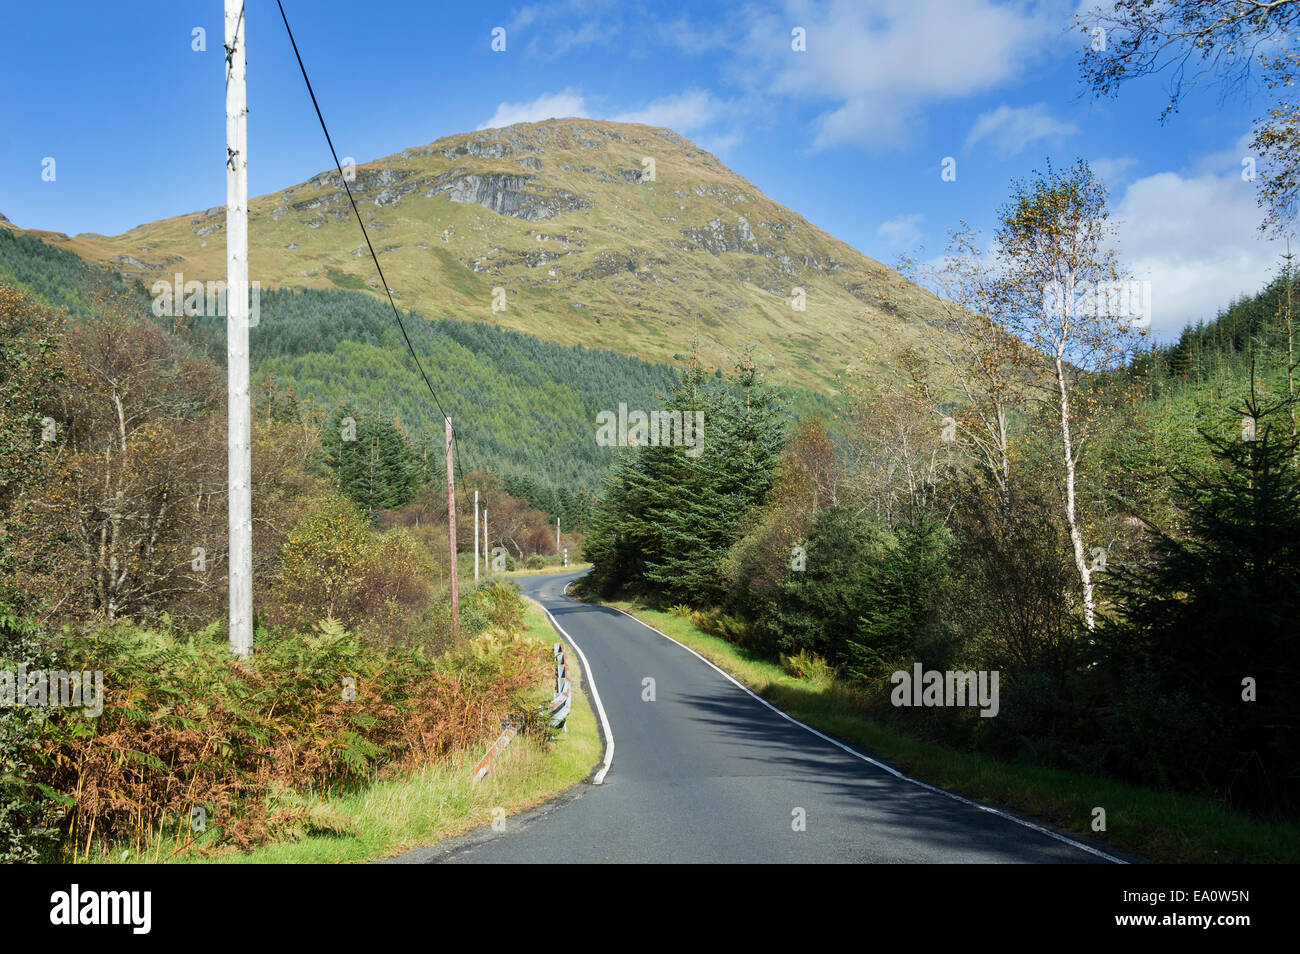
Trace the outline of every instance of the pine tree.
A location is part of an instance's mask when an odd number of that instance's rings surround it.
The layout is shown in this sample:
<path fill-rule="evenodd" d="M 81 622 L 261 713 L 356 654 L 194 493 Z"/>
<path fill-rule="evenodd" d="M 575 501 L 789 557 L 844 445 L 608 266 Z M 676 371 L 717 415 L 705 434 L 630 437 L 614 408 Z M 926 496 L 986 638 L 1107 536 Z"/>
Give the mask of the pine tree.
<path fill-rule="evenodd" d="M 877 528 L 862 514 L 847 506 L 833 505 L 819 512 L 804 542 L 805 558 L 803 568 L 790 571 L 782 584 L 771 619 L 759 622 L 769 648 L 787 654 L 810 651 L 837 665 L 853 658 L 849 641 L 857 630 L 859 618 L 870 597 L 873 567 L 881 560 L 884 543 Z"/>
<path fill-rule="evenodd" d="M 1184 473 L 1177 479 L 1177 497 L 1186 511 L 1188 532 L 1184 539 L 1153 531 L 1154 563 L 1134 571 L 1119 570 L 1114 585 L 1120 612 L 1098 642 L 1104 656 L 1103 673 L 1126 690 L 1126 698 L 1158 701 L 1185 714 L 1174 742 L 1187 751 L 1164 751 L 1162 761 L 1181 766 L 1242 803 L 1275 806 L 1296 800 L 1296 772 L 1300 757 L 1300 479 L 1291 463 L 1298 441 L 1290 433 L 1289 400 L 1266 405 L 1252 392 L 1232 414 L 1233 437 L 1201 431 L 1216 465 L 1209 474 Z M 1256 701 L 1246 701 L 1253 684 Z M 1253 440 L 1247 423 L 1254 420 Z"/>
<path fill-rule="evenodd" d="M 930 642 L 937 634 L 941 597 L 948 575 L 948 548 L 950 536 L 941 522 L 922 510 L 900 528 L 879 560 L 868 568 L 868 584 L 855 639 L 850 641 L 847 654 L 852 662 L 851 668 L 857 675 L 876 675 L 885 666 L 892 666 L 910 652 L 916 661 L 915 649 Z"/>
<path fill-rule="evenodd" d="M 661 453 L 647 457 L 664 458 L 657 488 L 661 503 L 662 547 L 645 558 L 645 578 L 670 598 L 699 605 L 720 603 L 725 591 L 719 563 L 742 534 L 744 518 L 762 503 L 775 478 L 777 462 L 783 445 L 784 429 L 775 397 L 762 384 L 751 354 L 745 351 L 726 388 L 702 389 L 702 371 L 696 360 L 674 397 L 673 407 L 687 413 L 699 408 L 704 411 L 705 429 L 701 453 L 693 459 L 675 449 L 647 448 Z M 700 395 L 707 395 L 707 404 L 701 409 Z"/>
<path fill-rule="evenodd" d="M 343 492 L 372 520 L 379 510 L 401 507 L 412 500 L 419 481 L 420 467 L 415 450 L 397 425 L 387 418 L 375 413 L 362 413 L 346 403 L 337 409 L 323 437 L 324 455 Z"/>

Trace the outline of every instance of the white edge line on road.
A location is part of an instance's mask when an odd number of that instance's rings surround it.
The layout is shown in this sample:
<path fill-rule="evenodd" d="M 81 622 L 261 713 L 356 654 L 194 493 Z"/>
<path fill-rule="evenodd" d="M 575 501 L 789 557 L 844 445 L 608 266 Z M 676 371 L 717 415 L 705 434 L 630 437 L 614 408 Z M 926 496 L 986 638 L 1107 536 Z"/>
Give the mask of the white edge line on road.
<path fill-rule="evenodd" d="M 591 694 L 601 723 L 606 742 L 603 764 L 592 780 L 592 785 L 601 785 L 611 766 L 615 747 L 614 737 L 598 691 L 592 670 L 581 648 L 539 600 L 539 604 L 557 631 L 563 636 L 579 655 L 586 680 L 591 690 Z M 567 592 L 567 585 L 562 592 Z"/>
<path fill-rule="evenodd" d="M 1128 864 L 1128 862 L 1056 832 L 1010 814 L 994 807 L 983 804 L 955 793 L 910 777 L 889 766 L 874 759 L 798 720 L 760 696 L 708 659 L 693 649 L 631 614 L 615 607 L 608 607 L 613 609 L 689 652 L 757 701 L 785 719 L 851 755 L 871 764 L 904 781 L 1016 823 L 1115 864 Z"/>

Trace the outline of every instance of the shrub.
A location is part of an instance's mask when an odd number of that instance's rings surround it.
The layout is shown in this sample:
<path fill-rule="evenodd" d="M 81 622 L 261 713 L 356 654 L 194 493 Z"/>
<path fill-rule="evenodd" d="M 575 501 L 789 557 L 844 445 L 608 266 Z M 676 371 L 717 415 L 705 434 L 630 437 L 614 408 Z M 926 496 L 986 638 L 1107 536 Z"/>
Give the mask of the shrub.
<path fill-rule="evenodd" d="M 803 679 L 808 679 L 829 685 L 834 680 L 835 670 L 825 659 L 806 650 L 801 650 L 795 655 L 787 655 L 782 658 L 782 668 L 793 677 Z"/>
<path fill-rule="evenodd" d="M 57 822 L 62 817 L 66 800 L 40 781 L 38 770 L 44 711 L 20 706 L 0 708 L 0 863 L 38 862 L 53 846 L 57 835 Z M 42 648 L 39 631 L 29 622 L 13 613 L 0 601 L 0 669 L 10 670 L 22 664 L 31 669 L 56 669 L 54 656 Z"/>
<path fill-rule="evenodd" d="M 511 632 L 521 628 L 527 604 L 514 581 L 492 581 L 478 587 L 470 593 L 467 604 L 481 611 L 486 622 L 486 626 L 501 632 Z"/>
<path fill-rule="evenodd" d="M 534 707 L 551 668 L 544 646 L 505 630 L 473 640 L 457 653 L 434 660 L 421 649 L 368 650 L 355 635 L 333 620 L 308 633 L 258 630 L 255 656 L 243 663 L 232 658 L 217 626 L 192 635 L 120 624 L 66 640 L 64 667 L 105 671 L 104 713 L 93 721 L 76 709 L 52 710 L 41 731 L 40 759 L 33 767 L 33 781 L 77 798 L 64 823 L 73 843 L 84 845 L 91 834 L 105 844 L 126 840 L 142 845 L 161 832 L 175 833 L 178 850 L 224 850 L 247 847 L 296 827 L 329 825 L 307 817 L 292 795 L 323 794 L 349 789 L 390 772 L 410 769 L 464 748 L 482 746 L 507 716 L 539 732 Z M 206 809 L 211 832 L 191 846 L 190 811 L 197 805 Z"/>
<path fill-rule="evenodd" d="M 359 613 L 364 593 L 365 568 L 371 547 L 371 534 L 367 525 L 350 501 L 336 493 L 329 493 L 313 506 L 287 535 L 283 546 L 278 599 L 282 604 L 286 623 L 309 625 L 322 618 L 355 619 Z"/>

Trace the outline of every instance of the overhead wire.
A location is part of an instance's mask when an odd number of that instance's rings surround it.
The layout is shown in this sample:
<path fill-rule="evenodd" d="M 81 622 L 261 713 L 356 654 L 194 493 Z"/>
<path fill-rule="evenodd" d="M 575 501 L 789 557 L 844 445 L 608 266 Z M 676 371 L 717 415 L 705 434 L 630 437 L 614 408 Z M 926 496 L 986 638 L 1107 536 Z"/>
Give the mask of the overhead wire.
<path fill-rule="evenodd" d="M 276 0 L 283 22 L 318 119 L 350 203 L 359 224 L 400 331 L 415 365 L 444 421 L 449 418 L 414 348 L 393 298 L 391 289 L 387 281 L 352 192 L 345 175 L 301 56 L 281 2 Z M 456 429 L 453 423 L 452 432 L 453 450 L 456 470 L 464 484 L 464 475 Z"/>

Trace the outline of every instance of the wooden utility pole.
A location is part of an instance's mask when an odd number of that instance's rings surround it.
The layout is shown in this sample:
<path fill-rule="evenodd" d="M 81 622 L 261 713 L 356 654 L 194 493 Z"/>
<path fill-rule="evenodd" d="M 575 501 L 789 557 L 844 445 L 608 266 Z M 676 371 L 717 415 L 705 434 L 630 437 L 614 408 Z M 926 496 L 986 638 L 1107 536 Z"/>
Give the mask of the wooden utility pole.
<path fill-rule="evenodd" d="M 556 522 L 556 539 L 557 555 L 559 555 L 561 547 L 560 530 L 560 519 L 557 515 Z"/>
<path fill-rule="evenodd" d="M 228 545 L 229 639 L 232 652 L 241 658 L 250 655 L 253 641 L 252 586 L 250 372 L 249 367 L 249 317 L 246 101 L 246 62 L 244 44 L 244 0 L 224 0 L 224 44 L 226 63 L 227 286 L 226 290 L 228 382 Z"/>
<path fill-rule="evenodd" d="M 474 578 L 476 582 L 479 580 L 479 492 L 477 488 L 475 491 L 474 514 Z"/>
<path fill-rule="evenodd" d="M 459 645 L 460 629 L 459 598 L 457 570 L 457 555 L 456 522 L 453 469 L 453 451 L 452 424 L 449 416 L 445 421 L 448 514 L 449 526 L 449 551 L 452 616 L 453 645 Z"/>

